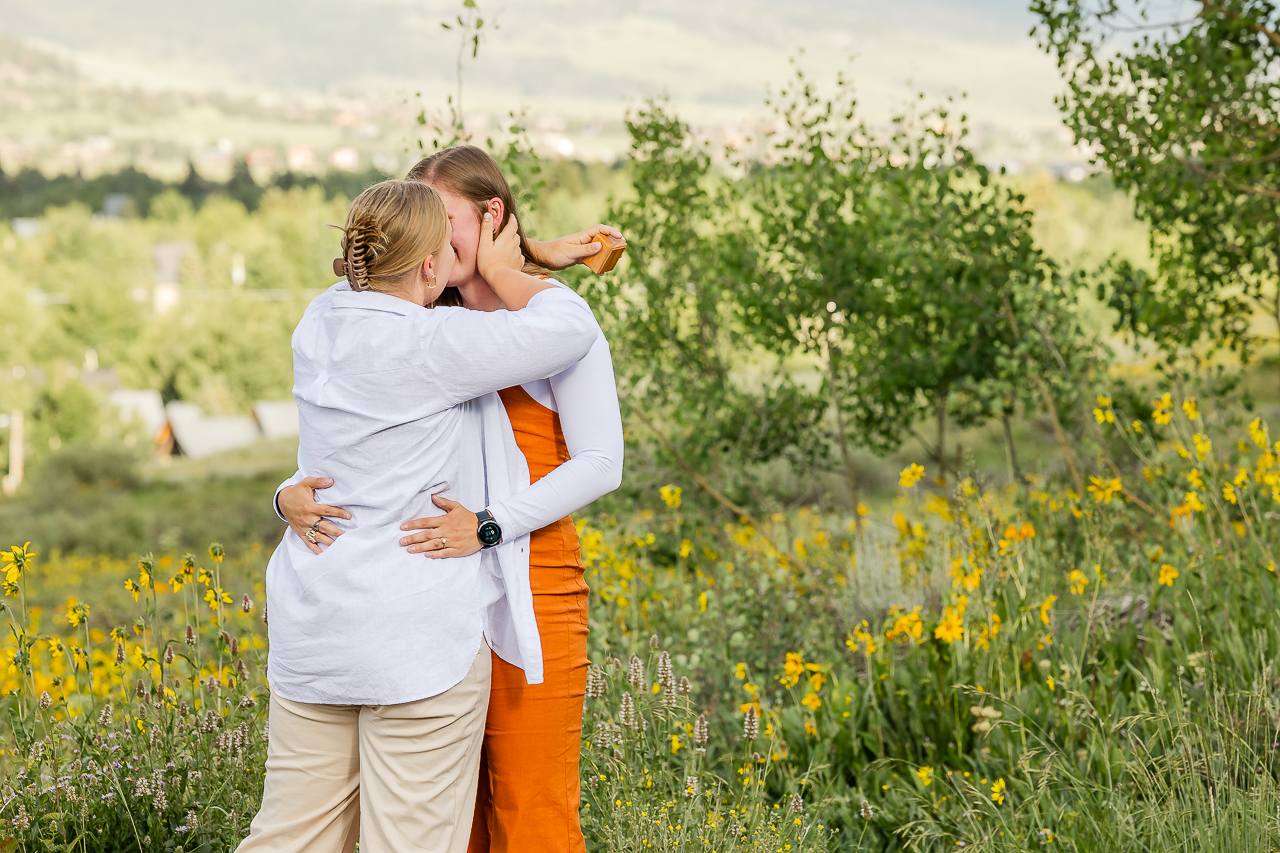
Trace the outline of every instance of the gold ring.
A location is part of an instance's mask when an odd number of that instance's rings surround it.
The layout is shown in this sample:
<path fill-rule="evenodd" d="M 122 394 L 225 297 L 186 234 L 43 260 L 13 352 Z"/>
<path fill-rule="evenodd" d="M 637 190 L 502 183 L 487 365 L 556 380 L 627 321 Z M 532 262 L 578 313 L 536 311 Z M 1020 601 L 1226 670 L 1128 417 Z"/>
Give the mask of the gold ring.
<path fill-rule="evenodd" d="M 316 533 L 316 529 L 312 528 L 307 531 L 304 535 L 306 540 L 312 544 L 317 544 Z"/>

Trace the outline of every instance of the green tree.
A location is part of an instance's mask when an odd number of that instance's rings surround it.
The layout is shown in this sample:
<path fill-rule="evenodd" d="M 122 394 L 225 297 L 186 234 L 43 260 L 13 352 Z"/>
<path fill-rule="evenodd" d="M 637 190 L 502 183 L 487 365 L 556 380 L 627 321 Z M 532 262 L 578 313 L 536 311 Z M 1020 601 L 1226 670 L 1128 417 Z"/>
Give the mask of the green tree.
<path fill-rule="evenodd" d="M 752 345 L 752 318 L 744 313 L 742 295 L 753 285 L 758 237 L 751 224 L 741 185 L 715 173 L 709 148 L 694 139 L 688 126 L 661 105 L 651 103 L 627 118 L 632 141 L 632 197 L 612 203 L 607 218 L 628 234 L 630 261 L 625 271 L 597 279 L 592 292 L 615 355 L 625 413 L 647 426 L 659 440 L 658 462 L 667 469 L 680 468 L 704 491 L 736 514 L 748 514 L 743 503 L 762 504 L 758 465 L 777 459 L 815 460 L 823 451 L 811 428 L 821 417 L 820 399 L 793 380 L 784 356 Z"/>
<path fill-rule="evenodd" d="M 1152 339 L 1172 353 L 1204 345 L 1232 350 L 1247 360 L 1260 344 L 1273 337 L 1254 328 L 1255 311 L 1271 318 L 1275 333 L 1280 333 L 1280 223 L 1274 212 L 1280 194 L 1280 143 L 1276 91 L 1280 81 L 1280 12 L 1273 0 L 1195 0 L 1177 7 L 1145 0 L 1125 4 L 1114 0 L 1032 0 L 1042 47 L 1055 57 L 1069 88 L 1059 101 L 1068 127 L 1088 144 L 1119 185 L 1133 192 L 1138 215 L 1152 226 L 1151 246 L 1159 261 L 1159 275 L 1150 277 L 1123 264 L 1103 295 L 1119 313 L 1119 328 Z"/>
<path fill-rule="evenodd" d="M 880 142 L 859 118 L 850 84 L 839 79 L 834 96 L 823 98 L 801 73 L 777 98 L 778 129 L 769 140 L 776 165 L 764 170 L 754 194 L 763 235 L 766 288 L 755 292 L 748 313 L 772 350 L 784 352 L 799 344 L 821 364 L 833 444 L 839 448 L 855 501 L 859 490 L 850 450 L 858 445 L 888 454 L 914 434 L 937 465 L 939 477 L 960 469 L 947 452 L 948 421 L 969 427 L 995 415 L 1004 421 L 1012 470 L 1015 466 L 1008 422 L 1018 405 L 1047 409 L 1059 429 L 1068 463 L 1075 469 L 1058 412 L 1071 397 L 1088 348 L 1072 313 L 1079 282 L 1062 275 L 1034 244 L 1022 197 L 988 173 L 964 147 L 965 121 L 945 107 L 896 119 L 891 137 Z M 929 418 L 934 424 L 932 440 L 916 430 L 916 425 Z"/>

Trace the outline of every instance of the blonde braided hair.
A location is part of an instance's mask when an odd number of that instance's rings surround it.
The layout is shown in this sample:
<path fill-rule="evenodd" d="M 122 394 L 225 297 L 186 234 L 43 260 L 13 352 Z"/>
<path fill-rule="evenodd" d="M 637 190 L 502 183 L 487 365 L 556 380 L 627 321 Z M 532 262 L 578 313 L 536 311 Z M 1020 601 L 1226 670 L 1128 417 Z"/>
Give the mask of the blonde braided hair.
<path fill-rule="evenodd" d="M 333 261 L 334 274 L 345 277 L 353 290 L 383 292 L 394 291 L 400 287 L 405 276 L 420 266 L 428 256 L 437 255 L 444 249 L 448 218 L 444 203 L 437 192 L 426 184 L 414 181 L 385 181 L 368 188 L 352 202 L 345 225 L 338 227 L 343 232 L 340 257 Z"/>

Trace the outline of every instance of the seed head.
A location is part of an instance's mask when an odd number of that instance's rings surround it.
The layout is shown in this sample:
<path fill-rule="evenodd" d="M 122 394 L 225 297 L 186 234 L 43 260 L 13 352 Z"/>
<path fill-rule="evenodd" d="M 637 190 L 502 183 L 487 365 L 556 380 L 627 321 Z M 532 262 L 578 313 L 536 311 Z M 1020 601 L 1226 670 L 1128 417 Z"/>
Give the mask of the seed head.
<path fill-rule="evenodd" d="M 626 728 L 634 728 L 636 725 L 636 713 L 634 701 L 630 692 L 625 692 L 622 698 L 621 706 L 619 716 L 619 724 Z"/>
<path fill-rule="evenodd" d="M 221 642 L 225 645 L 229 645 L 231 641 L 231 638 L 227 631 L 224 630 L 220 632 L 220 638 Z"/>
<path fill-rule="evenodd" d="M 751 741 L 755 740 L 759 733 L 759 720 L 756 712 L 754 706 L 750 706 L 746 712 L 744 720 L 744 739 Z"/>
<path fill-rule="evenodd" d="M 671 709 L 675 708 L 677 701 L 677 694 L 674 685 L 668 684 L 662 688 L 662 694 L 661 703 L 664 708 Z"/>
<path fill-rule="evenodd" d="M 108 703 L 104 706 L 97 719 L 98 725 L 104 727 L 108 725 L 111 721 L 113 710 L 112 705 Z"/>
<path fill-rule="evenodd" d="M 643 663 L 639 657 L 633 654 L 630 658 L 627 678 L 627 682 L 634 687 L 642 687 L 644 683 Z"/>
<path fill-rule="evenodd" d="M 175 658 L 175 654 L 172 647 L 167 645 L 165 650 L 164 661 L 166 665 L 172 664 Z"/>
<path fill-rule="evenodd" d="M 659 642 L 659 638 L 657 634 L 652 634 L 649 640 L 649 644 L 650 648 L 657 648 Z"/>
<path fill-rule="evenodd" d="M 708 722 L 705 714 L 700 714 L 695 724 L 694 731 L 694 741 L 696 746 L 705 746 L 709 739 L 709 731 Z"/>
<path fill-rule="evenodd" d="M 180 717 L 186 717 L 189 712 L 189 708 L 185 700 L 184 700 L 179 703 L 178 710 Z"/>
<path fill-rule="evenodd" d="M 872 805 L 865 799 L 861 801 L 860 813 L 861 811 L 861 817 L 865 820 L 871 820 L 873 813 Z"/>
<path fill-rule="evenodd" d="M 658 663 L 657 673 L 658 681 L 664 688 L 670 685 L 674 686 L 674 676 L 671 658 L 668 652 L 664 650 L 660 655 Z"/>
<path fill-rule="evenodd" d="M 691 684 L 688 678 L 682 676 L 679 683 L 678 690 L 682 694 L 689 694 L 691 691 Z"/>
<path fill-rule="evenodd" d="M 121 641 L 117 641 L 116 646 L 116 651 L 115 660 L 118 665 L 123 665 L 125 661 L 125 650 L 124 645 Z"/>
<path fill-rule="evenodd" d="M 264 606 L 262 616 L 262 620 L 264 624 L 267 624 L 268 620 L 267 606 L 264 602 Z"/>
<path fill-rule="evenodd" d="M 237 656 L 239 652 L 239 641 L 237 637 L 232 637 L 229 644 L 229 654 L 232 656 Z"/>
<path fill-rule="evenodd" d="M 802 815 L 804 811 L 804 804 L 803 799 L 798 792 L 792 795 L 789 805 L 789 810 L 792 815 Z"/>
<path fill-rule="evenodd" d="M 254 604 L 247 593 L 243 595 L 241 607 L 243 613 L 248 614 L 252 612 Z"/>
<path fill-rule="evenodd" d="M 592 666 L 588 674 L 586 689 L 586 694 L 587 698 L 596 699 L 603 698 L 606 691 L 606 683 L 602 672 L 598 666 Z"/>
<path fill-rule="evenodd" d="M 144 698 L 147 694 L 146 685 L 142 679 L 138 679 L 135 688 L 135 695 L 139 698 Z"/>
<path fill-rule="evenodd" d="M 246 694 L 241 699 L 239 703 L 240 708 L 249 709 L 256 707 L 257 701 L 252 695 Z"/>
<path fill-rule="evenodd" d="M 237 659 L 235 666 L 235 669 L 238 675 L 242 678 L 247 678 L 247 666 L 242 659 Z"/>
<path fill-rule="evenodd" d="M 42 691 L 38 701 L 41 710 L 46 710 L 51 706 L 52 702 L 50 695 L 47 691 Z"/>
<path fill-rule="evenodd" d="M 194 646 L 196 643 L 196 636 L 193 628 L 189 623 L 186 627 L 185 636 L 185 641 L 187 645 Z"/>
<path fill-rule="evenodd" d="M 697 777 L 693 775 L 688 775 L 685 779 L 685 797 L 690 799 L 694 798 L 698 795 L 699 781 Z"/>
<path fill-rule="evenodd" d="M 30 819 L 24 804 L 20 803 L 17 812 L 13 818 L 12 825 L 16 829 L 25 831 L 30 827 Z"/>

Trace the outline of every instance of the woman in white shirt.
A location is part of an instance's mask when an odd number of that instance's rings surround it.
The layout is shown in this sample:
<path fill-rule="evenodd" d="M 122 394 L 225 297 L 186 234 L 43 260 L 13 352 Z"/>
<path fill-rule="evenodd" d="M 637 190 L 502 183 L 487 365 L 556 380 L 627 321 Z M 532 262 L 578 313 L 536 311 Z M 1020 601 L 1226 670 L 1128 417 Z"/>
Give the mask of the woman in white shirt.
<path fill-rule="evenodd" d="M 506 539 L 529 533 L 529 575 L 542 652 L 543 683 L 536 683 L 496 649 L 478 800 L 469 849 L 473 853 L 524 851 L 579 853 L 586 848 L 578 820 L 580 730 L 587 669 L 587 590 L 571 513 L 618 487 L 622 473 L 623 437 L 609 346 L 601 333 L 583 360 L 556 376 L 503 389 L 500 394 L 517 443 L 531 470 L 532 486 L 507 498 L 485 504 Z M 482 149 L 459 145 L 422 160 L 406 178 L 427 182 L 442 194 L 454 227 L 453 244 L 458 260 L 449 282 L 457 303 L 484 313 L 502 308 L 505 300 L 477 262 L 483 216 L 502 223 L 516 214 L 513 193 L 496 163 Z M 435 558 L 464 554 L 478 548 L 476 504 L 436 500 L 447 515 L 410 521 L 403 528 L 415 532 L 401 540 L 409 552 Z M 281 490 L 279 509 L 295 530 L 307 530 L 324 516 L 343 517 L 342 499 L 330 499 L 330 507 L 315 503 L 313 489 L 327 485 L 311 481 Z M 595 253 L 591 238 L 602 231 L 621 237 L 615 229 L 596 226 L 558 243 L 554 258 L 544 244 L 533 246 L 521 235 L 524 254 L 562 267 Z"/>
<path fill-rule="evenodd" d="M 401 521 L 435 512 L 430 498 L 442 494 L 464 505 L 483 506 L 492 484 L 485 469 L 509 467 L 502 442 L 483 440 L 503 427 L 498 389 L 558 374 L 589 352 L 600 333 L 588 307 L 574 294 L 523 272 L 517 228 L 508 225 L 494 242 L 491 218 L 480 233 L 479 266 L 510 310 L 486 313 L 451 307 L 428 310 L 452 272 L 451 226 L 440 194 L 420 182 L 389 181 L 366 190 L 352 205 L 344 230 L 343 257 L 334 264 L 347 278 L 311 303 L 293 336 L 295 388 L 301 424 L 299 467 L 304 476 L 333 478 L 333 491 L 347 509 L 341 537 L 317 555 L 289 531 L 268 564 L 270 734 L 263 804 L 240 851 L 352 850 L 358 835 L 364 853 L 465 850 L 475 796 L 492 657 L 485 641 L 495 586 L 509 580 L 498 570 L 486 571 L 475 551 L 448 562 L 425 562 L 399 546 Z M 536 654 L 537 637 L 524 632 L 525 657 Z"/>

